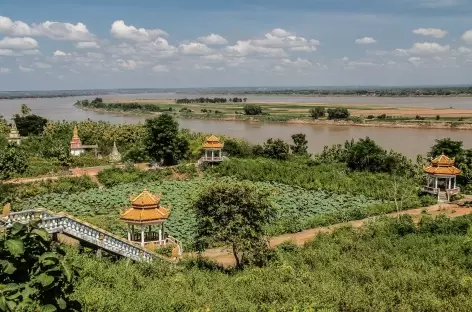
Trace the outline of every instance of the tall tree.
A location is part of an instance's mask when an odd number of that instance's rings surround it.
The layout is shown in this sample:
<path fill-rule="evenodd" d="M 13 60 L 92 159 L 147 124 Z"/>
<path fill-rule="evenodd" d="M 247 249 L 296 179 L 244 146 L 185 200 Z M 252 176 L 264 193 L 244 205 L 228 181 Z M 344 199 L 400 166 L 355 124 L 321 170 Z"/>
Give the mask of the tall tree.
<path fill-rule="evenodd" d="M 40 135 L 43 131 L 48 121 L 48 120 L 40 116 L 32 114 L 27 115 L 23 116 L 17 114 L 13 117 L 20 135 L 24 137 L 32 135 Z"/>
<path fill-rule="evenodd" d="M 26 155 L 23 151 L 21 147 L 13 143 L 8 143 L 6 146 L 0 149 L 0 179 L 7 179 L 13 175 L 19 173 L 19 174 L 23 173 L 27 170 L 28 166 L 28 160 Z"/>
<path fill-rule="evenodd" d="M 197 220 L 197 246 L 200 251 L 219 242 L 231 246 L 237 267 L 241 267 L 244 263 L 251 262 L 257 264 L 262 264 L 264 258 L 267 254 L 268 246 L 263 227 L 276 216 L 276 211 L 267 198 L 267 194 L 260 193 L 252 184 L 245 182 L 237 182 L 223 183 L 219 182 L 212 185 L 200 195 L 194 206 Z"/>
<path fill-rule="evenodd" d="M 171 116 L 167 114 L 161 114 L 160 116 L 146 120 L 145 127 L 147 132 L 146 145 L 149 155 L 155 160 L 163 163 L 163 165 L 175 165 L 179 160 L 184 159 L 189 150 L 189 142 L 179 134 L 179 126 L 177 121 Z"/>
<path fill-rule="evenodd" d="M 301 156 L 308 155 L 307 148 L 308 141 L 306 139 L 306 135 L 301 133 L 297 134 L 295 134 L 291 136 L 294 143 L 295 144 L 290 146 L 290 147 L 293 153 Z"/>
<path fill-rule="evenodd" d="M 463 146 L 463 142 L 461 141 L 455 141 L 450 138 L 445 138 L 441 139 L 435 139 L 436 143 L 432 146 L 430 151 L 428 154 L 429 157 L 433 158 L 438 156 L 444 153 L 447 156 L 452 158 L 453 157 L 460 157 L 464 152 Z"/>

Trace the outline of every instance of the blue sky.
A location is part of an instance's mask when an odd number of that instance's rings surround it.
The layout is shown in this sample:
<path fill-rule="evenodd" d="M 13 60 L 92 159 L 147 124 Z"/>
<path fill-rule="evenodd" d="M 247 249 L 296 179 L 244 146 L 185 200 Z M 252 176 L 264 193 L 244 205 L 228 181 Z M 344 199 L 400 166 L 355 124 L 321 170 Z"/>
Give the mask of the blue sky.
<path fill-rule="evenodd" d="M 41 1 L 1 0 L 0 9 L 0 90 L 44 90 L 57 89 L 185 87 L 265 86 L 408 85 L 472 84 L 472 0 L 398 0 L 394 1 L 374 0 L 253 0 L 225 1 L 207 0 L 141 1 L 119 0 L 54 0 Z"/>

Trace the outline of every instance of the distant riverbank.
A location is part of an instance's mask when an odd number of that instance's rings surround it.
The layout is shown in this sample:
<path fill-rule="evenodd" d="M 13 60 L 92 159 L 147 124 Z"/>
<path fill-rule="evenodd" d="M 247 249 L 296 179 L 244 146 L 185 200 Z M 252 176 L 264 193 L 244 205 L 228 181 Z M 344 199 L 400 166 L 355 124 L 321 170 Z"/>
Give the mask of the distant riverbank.
<path fill-rule="evenodd" d="M 78 102 L 74 105 L 83 110 L 104 114 L 109 113 L 125 116 L 141 116 L 158 115 L 162 113 L 169 113 L 179 118 L 186 119 L 228 121 L 238 121 L 254 123 L 263 122 L 341 126 L 379 127 L 398 128 L 443 129 L 472 130 L 472 109 L 455 109 L 449 108 L 443 109 L 404 107 L 396 107 L 365 105 L 339 104 L 332 104 L 326 107 L 324 103 L 287 103 L 275 102 L 253 103 L 248 104 L 260 106 L 264 113 L 259 115 L 247 115 L 243 113 L 243 107 L 248 103 L 201 103 L 177 104 L 169 100 L 162 100 L 158 103 L 154 100 L 135 100 L 115 103 Z M 317 119 L 310 117 L 309 110 L 320 106 L 328 108 L 344 107 L 348 109 L 350 116 L 344 119 L 329 120 L 325 117 Z"/>

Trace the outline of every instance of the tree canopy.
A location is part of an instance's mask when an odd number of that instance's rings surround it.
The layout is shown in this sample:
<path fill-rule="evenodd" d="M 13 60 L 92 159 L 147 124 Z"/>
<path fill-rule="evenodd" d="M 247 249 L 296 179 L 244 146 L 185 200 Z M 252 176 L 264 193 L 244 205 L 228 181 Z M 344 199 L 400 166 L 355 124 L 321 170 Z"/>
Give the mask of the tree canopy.
<path fill-rule="evenodd" d="M 306 135 L 301 133 L 297 134 L 295 134 L 291 136 L 294 143 L 295 144 L 290 146 L 290 147 L 293 153 L 293 154 L 302 156 L 307 155 L 308 155 L 307 148 L 308 150 L 308 145 L 307 147 L 308 142 L 306 139 Z"/>
<path fill-rule="evenodd" d="M 185 157 L 189 150 L 189 144 L 187 140 L 179 135 L 178 122 L 171 116 L 167 114 L 161 114 L 160 116 L 146 120 L 145 127 L 147 132 L 146 143 L 147 150 L 149 154 L 154 160 L 162 162 L 165 165 L 173 165 Z"/>
<path fill-rule="evenodd" d="M 262 113 L 262 109 L 260 106 L 253 104 L 246 104 L 244 107 L 244 111 L 246 115 L 261 115 Z"/>
<path fill-rule="evenodd" d="M 264 226 L 276 216 L 276 210 L 267 198 L 267 194 L 261 194 L 252 183 L 238 182 L 221 183 L 221 181 L 212 185 L 201 194 L 194 205 L 197 222 L 197 248 L 201 251 L 208 247 L 217 243 L 223 243 L 231 247 L 238 267 L 242 266 L 245 262 L 261 263 L 266 253 L 268 245 L 264 235 Z"/>
<path fill-rule="evenodd" d="M 27 170 L 28 166 L 28 160 L 22 148 L 14 143 L 8 143 L 6 146 L 0 149 L 0 179 L 7 179 L 15 174 L 19 174 L 23 173 Z"/>
<path fill-rule="evenodd" d="M 282 140 L 280 139 L 273 139 L 271 138 L 266 141 L 263 145 L 262 150 L 262 154 L 264 157 L 282 160 L 285 160 L 289 158 L 290 154 L 290 148 L 288 144 Z"/>

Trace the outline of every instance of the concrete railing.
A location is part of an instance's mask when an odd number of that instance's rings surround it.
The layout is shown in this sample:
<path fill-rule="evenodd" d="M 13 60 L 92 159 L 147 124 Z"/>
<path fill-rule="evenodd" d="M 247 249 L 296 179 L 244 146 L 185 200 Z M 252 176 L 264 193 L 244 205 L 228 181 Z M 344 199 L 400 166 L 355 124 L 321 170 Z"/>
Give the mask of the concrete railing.
<path fill-rule="evenodd" d="M 2 224 L 0 227 L 10 227 L 13 223 L 17 222 L 25 224 L 36 221 L 39 222 L 38 226 L 50 233 L 63 233 L 67 235 L 90 244 L 114 254 L 129 258 L 136 261 L 144 261 L 149 262 L 157 258 L 169 261 L 169 259 L 150 251 L 111 233 L 68 215 L 59 213 L 54 213 L 47 210 L 29 210 L 18 212 L 13 212 L 8 215 L 1 218 Z"/>

